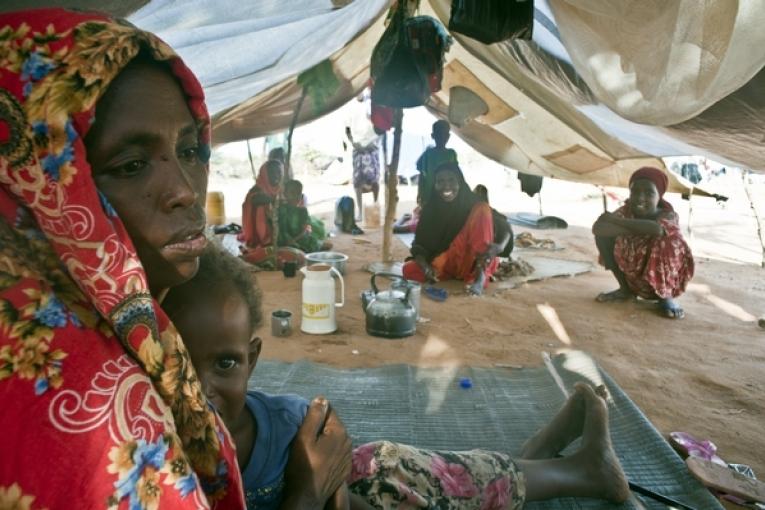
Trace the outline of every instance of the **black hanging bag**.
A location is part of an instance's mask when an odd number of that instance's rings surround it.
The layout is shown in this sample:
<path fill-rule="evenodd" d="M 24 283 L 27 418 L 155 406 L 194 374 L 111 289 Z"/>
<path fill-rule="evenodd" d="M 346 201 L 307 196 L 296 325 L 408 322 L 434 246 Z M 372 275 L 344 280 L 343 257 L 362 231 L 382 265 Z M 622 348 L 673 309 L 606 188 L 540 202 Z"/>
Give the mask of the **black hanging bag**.
<path fill-rule="evenodd" d="M 486 44 L 490 44 L 510 39 L 531 39 L 532 35 L 534 15 L 534 5 L 533 0 L 452 0 L 450 19 L 448 27 L 450 31 L 465 35 Z"/>
<path fill-rule="evenodd" d="M 428 99 L 431 93 L 440 90 L 444 56 L 450 41 L 442 25 L 435 19 L 423 15 L 406 19 L 404 9 L 399 7 L 392 18 L 388 27 L 373 50 L 371 62 L 372 91 L 371 96 L 373 104 L 395 108 L 407 108 L 423 105 Z"/>

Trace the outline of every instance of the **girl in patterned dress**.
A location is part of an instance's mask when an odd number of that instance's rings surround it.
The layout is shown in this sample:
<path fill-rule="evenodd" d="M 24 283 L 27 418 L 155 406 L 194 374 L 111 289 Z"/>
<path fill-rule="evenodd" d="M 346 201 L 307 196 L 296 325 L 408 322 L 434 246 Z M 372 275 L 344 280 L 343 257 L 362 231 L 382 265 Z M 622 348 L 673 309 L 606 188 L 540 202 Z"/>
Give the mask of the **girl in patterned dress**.
<path fill-rule="evenodd" d="M 353 510 L 411 508 L 451 509 L 514 510 L 522 508 L 524 502 L 569 496 L 596 497 L 618 502 L 626 499 L 628 492 L 626 480 L 610 444 L 606 406 L 601 389 L 596 391 L 587 385 L 577 385 L 573 394 L 549 424 L 527 441 L 517 458 L 505 452 L 475 450 L 458 452 L 429 450 L 387 441 L 379 441 L 358 446 L 353 452 L 351 473 L 346 485 L 340 486 L 325 508 Z M 289 448 L 305 412 L 307 401 L 296 395 L 270 395 L 247 389 L 262 346 L 256 332 L 262 323 L 261 292 L 245 264 L 224 252 L 209 250 L 202 257 L 199 273 L 190 281 L 171 290 L 163 304 L 184 338 L 203 387 L 231 431 L 236 445 L 249 509 L 276 509 L 291 490 L 282 483 L 285 467 L 294 450 Z M 581 435 L 582 447 L 569 456 L 556 458 L 559 453 Z"/>
<path fill-rule="evenodd" d="M 630 197 L 624 205 L 614 212 L 606 212 L 599 217 L 592 229 L 602 264 L 613 273 L 620 287 L 616 290 L 599 294 L 596 299 L 600 302 L 614 302 L 631 300 L 637 297 L 650 300 L 657 300 L 660 311 L 668 318 L 681 319 L 686 315 L 675 299 L 684 292 L 694 273 L 694 261 L 690 248 L 683 238 L 679 224 L 679 219 L 671 205 L 662 198 L 668 186 L 668 176 L 657 168 L 644 167 L 634 172 L 630 179 Z"/>

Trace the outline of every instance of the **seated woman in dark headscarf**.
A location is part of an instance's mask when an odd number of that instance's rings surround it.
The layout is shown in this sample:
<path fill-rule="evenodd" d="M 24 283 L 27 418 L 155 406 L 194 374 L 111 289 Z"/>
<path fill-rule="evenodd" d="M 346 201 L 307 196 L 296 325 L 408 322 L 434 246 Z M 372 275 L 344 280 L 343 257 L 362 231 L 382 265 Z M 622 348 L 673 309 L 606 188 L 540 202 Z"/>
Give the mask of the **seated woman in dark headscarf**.
<path fill-rule="evenodd" d="M 497 254 L 502 250 L 494 242 L 494 232 L 492 210 L 488 204 L 480 200 L 469 188 L 459 167 L 454 163 L 446 163 L 435 169 L 434 182 L 434 192 L 430 200 L 423 208 L 411 252 L 412 258 L 404 264 L 403 273 L 407 279 L 423 282 L 433 282 L 443 279 L 460 279 L 466 282 L 468 292 L 474 295 L 480 295 L 498 266 Z"/>
<path fill-rule="evenodd" d="M 626 301 L 638 297 L 658 301 L 660 309 L 666 317 L 679 319 L 684 317 L 684 311 L 673 299 L 683 293 L 694 272 L 694 262 L 691 251 L 681 235 L 678 216 L 671 205 L 662 198 L 668 186 L 668 177 L 657 168 L 644 167 L 634 172 L 630 179 L 630 197 L 624 205 L 614 212 L 606 212 L 599 217 L 592 229 L 603 265 L 613 273 L 619 284 L 619 289 L 598 295 L 597 301 L 604 302 Z"/>

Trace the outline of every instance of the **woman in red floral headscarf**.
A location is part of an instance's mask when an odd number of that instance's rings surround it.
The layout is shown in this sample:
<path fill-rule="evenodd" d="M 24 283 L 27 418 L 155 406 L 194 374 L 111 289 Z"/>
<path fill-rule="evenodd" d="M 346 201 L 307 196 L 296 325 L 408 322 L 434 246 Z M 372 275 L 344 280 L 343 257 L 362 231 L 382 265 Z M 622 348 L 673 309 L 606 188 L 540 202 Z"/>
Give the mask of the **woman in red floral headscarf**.
<path fill-rule="evenodd" d="M 244 508 L 241 482 L 231 439 L 215 413 L 210 410 L 181 338 L 157 303 L 168 289 L 193 277 L 206 241 L 202 233 L 209 150 L 209 122 L 200 85 L 170 48 L 150 34 L 98 15 L 50 9 L 0 14 L 0 408 L 0 508 Z M 325 422 L 326 402 L 315 402 L 308 415 L 314 443 L 301 444 L 295 461 L 316 460 L 317 429 Z M 292 477 L 296 490 L 306 480 Z M 334 427 L 343 441 L 343 427 Z"/>
<path fill-rule="evenodd" d="M 634 172 L 630 179 L 630 197 L 624 205 L 613 213 L 606 212 L 600 216 L 593 226 L 593 231 L 602 262 L 606 268 L 612 271 L 619 284 L 619 289 L 598 295 L 597 301 L 602 302 L 626 301 L 638 297 L 658 301 L 660 309 L 666 317 L 678 319 L 685 317 L 684 310 L 673 300 L 683 293 L 694 272 L 694 261 L 689 247 L 682 237 L 678 217 L 671 205 L 662 198 L 668 186 L 668 176 L 663 172 L 653 167 L 644 167 Z"/>

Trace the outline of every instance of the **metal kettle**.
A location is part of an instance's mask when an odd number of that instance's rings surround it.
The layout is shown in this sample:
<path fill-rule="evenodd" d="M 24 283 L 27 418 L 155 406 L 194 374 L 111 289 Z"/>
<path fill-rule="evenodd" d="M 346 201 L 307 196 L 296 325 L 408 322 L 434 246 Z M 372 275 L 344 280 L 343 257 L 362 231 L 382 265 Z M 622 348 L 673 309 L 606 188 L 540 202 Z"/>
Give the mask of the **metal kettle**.
<path fill-rule="evenodd" d="M 416 310 L 410 299 L 411 289 L 407 288 L 406 291 L 393 289 L 379 291 L 376 284 L 376 277 L 381 276 L 402 280 L 400 276 L 392 273 L 375 273 L 371 278 L 371 289 L 362 293 L 362 303 L 366 316 L 366 329 L 368 334 L 387 338 L 400 338 L 413 335 L 416 330 Z"/>

